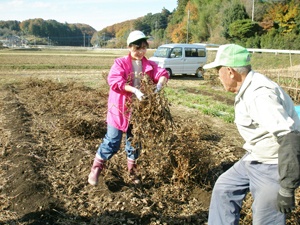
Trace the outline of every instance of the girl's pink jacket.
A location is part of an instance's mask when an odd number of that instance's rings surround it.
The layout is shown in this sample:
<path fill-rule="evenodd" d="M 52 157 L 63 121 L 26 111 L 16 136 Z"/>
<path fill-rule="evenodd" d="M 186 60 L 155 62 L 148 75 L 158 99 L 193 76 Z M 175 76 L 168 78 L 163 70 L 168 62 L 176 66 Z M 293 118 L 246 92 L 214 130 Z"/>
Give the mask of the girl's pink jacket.
<path fill-rule="evenodd" d="M 132 97 L 132 93 L 125 91 L 125 84 L 133 85 L 131 77 L 133 73 L 132 60 L 130 54 L 127 56 L 115 59 L 114 63 L 111 68 L 107 79 L 110 86 L 108 101 L 107 123 L 112 126 L 124 132 L 126 132 L 129 126 L 130 114 L 126 105 L 126 102 Z M 142 62 L 142 72 L 147 74 L 153 81 L 155 83 L 157 83 L 160 77 L 163 76 L 169 78 L 168 72 L 164 69 L 158 67 L 156 63 L 147 59 L 146 57 L 143 57 Z"/>

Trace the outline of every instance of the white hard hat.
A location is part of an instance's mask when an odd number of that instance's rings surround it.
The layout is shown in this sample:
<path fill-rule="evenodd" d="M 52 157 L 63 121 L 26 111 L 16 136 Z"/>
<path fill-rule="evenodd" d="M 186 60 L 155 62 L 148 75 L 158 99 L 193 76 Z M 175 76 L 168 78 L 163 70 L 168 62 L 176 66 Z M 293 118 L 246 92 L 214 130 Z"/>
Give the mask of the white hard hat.
<path fill-rule="evenodd" d="M 132 31 L 129 35 L 127 39 L 127 46 L 128 46 L 132 43 L 138 40 L 143 39 L 148 39 L 143 32 L 136 30 L 134 31 Z"/>

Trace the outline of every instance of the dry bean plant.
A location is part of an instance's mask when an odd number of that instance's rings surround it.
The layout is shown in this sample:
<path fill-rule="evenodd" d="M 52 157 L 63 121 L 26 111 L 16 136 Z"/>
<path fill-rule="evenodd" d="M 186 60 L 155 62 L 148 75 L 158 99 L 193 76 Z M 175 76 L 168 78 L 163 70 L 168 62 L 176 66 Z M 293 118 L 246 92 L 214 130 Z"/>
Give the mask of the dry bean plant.
<path fill-rule="evenodd" d="M 163 182 L 163 179 L 168 179 L 168 182 L 179 185 L 183 184 L 202 183 L 207 179 L 209 168 L 209 159 L 210 155 L 209 148 L 201 147 L 207 139 L 213 140 L 215 138 L 207 125 L 199 123 L 196 127 L 203 128 L 196 130 L 193 125 L 189 125 L 183 121 L 179 121 L 175 122 L 172 116 L 169 108 L 170 104 L 167 99 L 163 90 L 156 92 L 156 86 L 147 74 L 142 76 L 140 90 L 144 93 L 144 97 L 142 101 L 135 99 L 130 103 L 129 107 L 132 112 L 131 119 L 131 123 L 133 126 L 133 137 L 132 141 L 133 145 L 141 144 L 142 153 L 153 159 L 151 169 L 148 173 L 151 176 L 156 178 L 156 182 Z"/>

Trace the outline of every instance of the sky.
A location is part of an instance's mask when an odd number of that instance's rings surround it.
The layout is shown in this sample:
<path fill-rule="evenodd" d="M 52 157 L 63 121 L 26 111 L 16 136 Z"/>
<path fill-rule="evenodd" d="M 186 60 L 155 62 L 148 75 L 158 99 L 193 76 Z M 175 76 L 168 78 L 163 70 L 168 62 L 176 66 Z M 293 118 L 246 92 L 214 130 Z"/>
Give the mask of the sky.
<path fill-rule="evenodd" d="M 0 0 L 0 20 L 16 20 L 21 22 L 28 19 L 41 18 L 45 20 L 52 19 L 62 23 L 83 23 L 91 26 L 98 31 L 108 26 L 118 23 L 144 16 L 149 13 L 153 14 L 161 12 L 164 7 L 171 12 L 177 7 L 177 0 Z"/>

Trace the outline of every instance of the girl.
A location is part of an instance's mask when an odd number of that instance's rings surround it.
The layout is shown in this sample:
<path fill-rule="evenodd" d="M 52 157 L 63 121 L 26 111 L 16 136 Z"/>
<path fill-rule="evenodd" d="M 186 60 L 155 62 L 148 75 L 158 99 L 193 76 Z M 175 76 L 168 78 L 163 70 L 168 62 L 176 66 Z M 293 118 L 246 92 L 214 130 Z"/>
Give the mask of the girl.
<path fill-rule="evenodd" d="M 106 161 L 110 159 L 113 155 L 117 153 L 120 147 L 123 133 L 126 133 L 126 138 L 125 149 L 127 156 L 127 161 L 128 171 L 133 183 L 138 184 L 140 181 L 137 175 L 137 169 L 136 160 L 139 156 L 139 148 L 131 146 L 130 138 L 132 137 L 130 121 L 130 113 L 126 105 L 127 102 L 133 97 L 135 97 L 142 101 L 144 94 L 139 90 L 140 82 L 140 77 L 146 74 L 157 84 L 156 91 L 160 91 L 169 78 L 168 72 L 164 69 L 158 67 L 156 63 L 147 59 L 145 56 L 148 46 L 147 38 L 143 32 L 139 31 L 133 31 L 128 35 L 127 44 L 129 51 L 129 55 L 116 59 L 110 70 L 107 80 L 110 87 L 108 102 L 107 125 L 107 132 L 103 140 L 98 149 L 87 181 L 92 185 L 97 185 L 99 176 L 104 167 Z"/>

